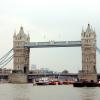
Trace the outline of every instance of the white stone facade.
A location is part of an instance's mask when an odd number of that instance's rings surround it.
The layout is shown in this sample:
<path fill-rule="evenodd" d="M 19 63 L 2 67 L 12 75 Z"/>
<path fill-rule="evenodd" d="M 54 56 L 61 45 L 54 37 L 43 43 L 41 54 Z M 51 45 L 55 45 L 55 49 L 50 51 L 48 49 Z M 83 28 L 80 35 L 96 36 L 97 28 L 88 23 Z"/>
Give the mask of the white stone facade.
<path fill-rule="evenodd" d="M 96 64 L 96 33 L 95 32 L 90 25 L 89 23 L 85 32 L 83 29 L 81 35 L 82 49 L 82 70 L 79 77 L 81 78 L 79 79 L 84 79 L 88 81 L 94 80 L 92 81 L 97 81 L 97 77 Z"/>
<path fill-rule="evenodd" d="M 24 44 L 31 41 L 30 40 L 29 33 L 27 36 L 24 32 L 23 27 L 20 27 L 20 30 L 18 34 L 14 33 L 13 39 L 13 43 L 14 55 L 13 67 L 15 67 L 12 69 L 17 70 L 22 70 L 23 73 L 25 69 L 27 72 L 29 69 L 29 49 L 24 47 Z"/>

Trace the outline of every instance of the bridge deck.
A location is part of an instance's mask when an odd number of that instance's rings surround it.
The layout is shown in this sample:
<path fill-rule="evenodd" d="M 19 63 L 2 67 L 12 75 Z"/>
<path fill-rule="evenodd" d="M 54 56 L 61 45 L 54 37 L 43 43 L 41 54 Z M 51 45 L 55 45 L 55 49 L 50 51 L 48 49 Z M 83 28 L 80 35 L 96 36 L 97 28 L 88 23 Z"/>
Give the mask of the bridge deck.
<path fill-rule="evenodd" d="M 47 42 L 30 42 L 25 44 L 25 47 L 30 48 L 41 48 L 54 47 L 80 47 L 81 45 L 81 41 L 51 41 Z"/>

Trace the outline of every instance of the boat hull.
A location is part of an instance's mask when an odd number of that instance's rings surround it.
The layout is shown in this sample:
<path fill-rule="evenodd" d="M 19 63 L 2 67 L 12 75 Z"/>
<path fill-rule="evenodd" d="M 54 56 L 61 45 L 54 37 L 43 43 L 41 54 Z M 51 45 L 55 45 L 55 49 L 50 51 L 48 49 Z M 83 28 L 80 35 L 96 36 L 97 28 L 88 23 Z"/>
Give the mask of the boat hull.
<path fill-rule="evenodd" d="M 48 83 L 42 82 L 38 82 L 35 84 L 40 85 L 48 85 Z"/>
<path fill-rule="evenodd" d="M 97 83 L 95 82 L 76 82 L 72 84 L 74 85 L 72 86 L 77 87 L 97 87 Z"/>

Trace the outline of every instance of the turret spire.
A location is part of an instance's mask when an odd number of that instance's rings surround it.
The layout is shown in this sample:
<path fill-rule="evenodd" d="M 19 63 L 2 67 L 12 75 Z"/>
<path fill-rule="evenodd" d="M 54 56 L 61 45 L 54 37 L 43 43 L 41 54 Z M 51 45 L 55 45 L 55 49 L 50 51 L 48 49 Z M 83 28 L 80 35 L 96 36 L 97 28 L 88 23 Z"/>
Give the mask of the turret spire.
<path fill-rule="evenodd" d="M 19 34 L 24 34 L 24 31 L 22 25 L 20 28 Z"/>
<path fill-rule="evenodd" d="M 30 37 L 29 32 L 27 38 L 30 42 Z"/>
<path fill-rule="evenodd" d="M 86 31 L 86 32 L 90 32 L 91 31 L 90 24 L 88 24 Z"/>
<path fill-rule="evenodd" d="M 84 33 L 84 30 L 82 26 L 82 33 Z"/>
<path fill-rule="evenodd" d="M 14 38 L 16 38 L 16 32 L 15 30 L 13 37 Z"/>

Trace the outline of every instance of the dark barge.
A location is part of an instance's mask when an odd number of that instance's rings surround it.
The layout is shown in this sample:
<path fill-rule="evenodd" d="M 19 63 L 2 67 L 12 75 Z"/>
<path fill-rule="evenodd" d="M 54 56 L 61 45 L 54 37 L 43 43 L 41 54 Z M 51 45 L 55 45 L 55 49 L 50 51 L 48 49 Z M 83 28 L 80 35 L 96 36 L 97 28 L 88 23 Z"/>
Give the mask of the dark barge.
<path fill-rule="evenodd" d="M 98 86 L 96 82 L 76 82 L 72 84 L 74 85 L 72 86 L 77 87 L 97 87 Z"/>

